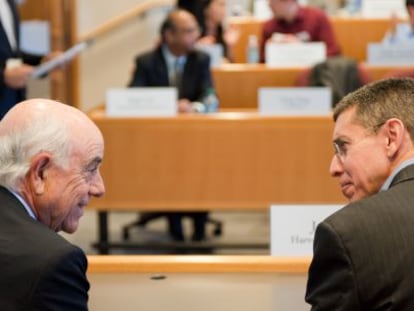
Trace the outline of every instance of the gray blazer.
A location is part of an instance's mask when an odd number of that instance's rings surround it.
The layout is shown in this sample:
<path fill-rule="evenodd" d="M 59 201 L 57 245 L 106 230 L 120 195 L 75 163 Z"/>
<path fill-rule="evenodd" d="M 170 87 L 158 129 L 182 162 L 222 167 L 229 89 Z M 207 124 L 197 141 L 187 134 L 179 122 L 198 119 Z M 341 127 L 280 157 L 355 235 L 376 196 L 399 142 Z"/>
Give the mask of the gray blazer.
<path fill-rule="evenodd" d="M 306 301 L 312 305 L 312 311 L 326 310 L 333 311 L 345 310 L 350 311 L 389 310 L 410 311 L 414 310 L 414 164 L 399 172 L 394 179 L 389 190 L 381 192 L 368 198 L 352 203 L 328 218 L 319 225 L 315 234 L 314 251 L 314 257 L 309 270 L 309 277 L 307 286 Z"/>

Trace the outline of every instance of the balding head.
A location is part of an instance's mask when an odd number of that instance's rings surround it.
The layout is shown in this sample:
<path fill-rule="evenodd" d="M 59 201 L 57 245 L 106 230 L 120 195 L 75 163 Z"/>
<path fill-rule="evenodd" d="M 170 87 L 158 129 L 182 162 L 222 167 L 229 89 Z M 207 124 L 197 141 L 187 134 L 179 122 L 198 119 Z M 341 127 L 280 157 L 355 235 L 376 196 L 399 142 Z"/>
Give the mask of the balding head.
<path fill-rule="evenodd" d="M 55 121 L 68 128 L 80 126 L 80 125 L 96 127 L 93 123 L 82 111 L 67 105 L 48 99 L 31 99 L 22 102 L 12 108 L 4 117 L 0 123 L 0 136 L 9 132 L 25 128 L 38 121 L 41 120 L 45 122 L 50 121 Z"/>
<path fill-rule="evenodd" d="M 63 230 L 67 232 L 75 231 L 80 217 L 91 196 L 101 196 L 104 192 L 103 182 L 99 174 L 98 167 L 103 157 L 103 138 L 98 128 L 84 113 L 77 109 L 55 101 L 44 99 L 32 99 L 23 102 L 13 107 L 0 122 L 0 185 L 11 189 L 20 194 L 31 208 L 38 219 L 55 231 Z"/>
<path fill-rule="evenodd" d="M 172 54 L 178 56 L 184 55 L 193 49 L 196 42 L 200 34 L 200 30 L 197 22 L 195 17 L 189 12 L 181 9 L 177 9 L 172 11 L 168 14 L 161 27 L 161 34 L 164 45 L 165 43 Z"/>

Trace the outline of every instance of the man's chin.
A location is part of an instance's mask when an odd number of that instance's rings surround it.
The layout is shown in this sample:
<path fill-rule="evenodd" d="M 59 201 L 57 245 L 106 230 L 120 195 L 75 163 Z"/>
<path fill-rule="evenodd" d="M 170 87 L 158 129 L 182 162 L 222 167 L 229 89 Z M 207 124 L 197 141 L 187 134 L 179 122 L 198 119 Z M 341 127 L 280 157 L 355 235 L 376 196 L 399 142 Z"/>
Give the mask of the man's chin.
<path fill-rule="evenodd" d="M 75 222 L 73 222 L 67 225 L 63 225 L 61 229 L 61 231 L 65 232 L 66 233 L 71 234 L 75 233 L 78 228 L 79 222 L 79 220 Z"/>

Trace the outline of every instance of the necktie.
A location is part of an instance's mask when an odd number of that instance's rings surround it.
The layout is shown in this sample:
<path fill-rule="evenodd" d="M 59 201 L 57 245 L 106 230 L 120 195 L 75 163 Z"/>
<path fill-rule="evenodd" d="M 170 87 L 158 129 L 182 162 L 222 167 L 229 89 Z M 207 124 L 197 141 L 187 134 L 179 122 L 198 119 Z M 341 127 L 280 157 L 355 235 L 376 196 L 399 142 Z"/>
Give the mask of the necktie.
<path fill-rule="evenodd" d="M 181 60 L 178 58 L 176 58 L 174 64 L 171 79 L 171 85 L 174 86 L 179 86 L 181 81 L 181 70 L 182 72 L 181 64 Z"/>

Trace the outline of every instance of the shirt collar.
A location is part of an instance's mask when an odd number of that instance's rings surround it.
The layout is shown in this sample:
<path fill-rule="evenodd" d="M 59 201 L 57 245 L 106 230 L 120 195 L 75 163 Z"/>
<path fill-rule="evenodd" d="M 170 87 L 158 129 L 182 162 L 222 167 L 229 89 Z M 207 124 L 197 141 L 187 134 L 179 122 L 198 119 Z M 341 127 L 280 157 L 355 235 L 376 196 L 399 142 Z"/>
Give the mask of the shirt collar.
<path fill-rule="evenodd" d="M 20 202 L 23 206 L 31 218 L 37 220 L 37 219 L 34 213 L 30 207 L 20 194 L 10 189 L 8 189 Z"/>
<path fill-rule="evenodd" d="M 388 190 L 393 180 L 398 173 L 406 167 L 414 164 L 414 158 L 411 158 L 401 163 L 392 173 L 386 180 L 382 186 L 380 190 L 380 191 L 384 191 Z"/>
<path fill-rule="evenodd" d="M 178 57 L 172 54 L 171 52 L 165 44 L 162 47 L 162 52 L 165 59 L 168 67 L 170 68 L 174 68 L 177 59 L 181 66 L 184 64 L 188 56 L 184 55 Z"/>

